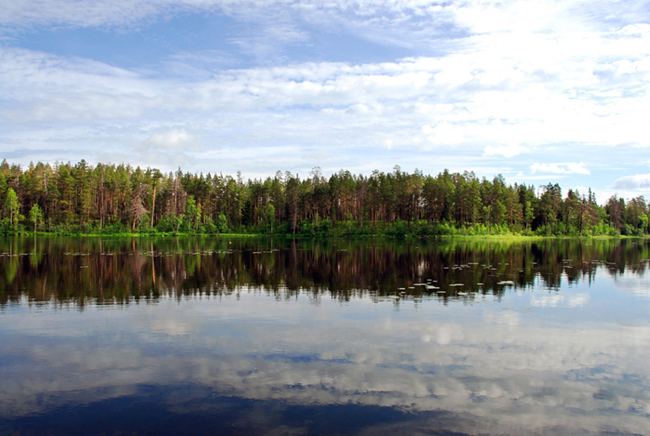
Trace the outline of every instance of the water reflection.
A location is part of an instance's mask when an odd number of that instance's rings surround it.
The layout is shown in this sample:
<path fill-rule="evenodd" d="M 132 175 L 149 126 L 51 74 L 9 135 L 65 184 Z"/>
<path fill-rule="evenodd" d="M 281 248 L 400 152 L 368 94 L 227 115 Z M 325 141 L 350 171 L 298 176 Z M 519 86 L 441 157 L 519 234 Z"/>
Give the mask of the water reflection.
<path fill-rule="evenodd" d="M 4 306 L 0 316 L 0 431 L 5 433 L 98 434 L 130 433 L 147 434 L 552 434 L 649 434 L 650 412 L 650 299 L 644 291 L 647 241 L 591 242 L 555 241 L 521 244 L 412 244 L 365 241 L 324 244 L 258 241 L 100 241 L 82 242 L 36 240 L 44 254 L 38 262 L 31 263 L 28 256 L 17 256 L 27 245 L 5 248 Z M 412 285 L 429 281 L 447 293 Z M 8 278 L 8 262 L 17 263 L 11 282 Z M 405 288 L 404 297 L 396 301 L 399 286 Z M 474 295 L 464 291 L 479 281 Z"/>
<path fill-rule="evenodd" d="M 0 262 L 5 274 L 0 277 L 0 307 L 28 296 L 30 302 L 73 303 L 82 309 L 87 303 L 124 304 L 135 300 L 156 301 L 163 296 L 220 295 L 238 292 L 242 287 L 275 295 L 279 298 L 291 298 L 300 292 L 309 292 L 316 301 L 324 293 L 345 301 L 357 297 L 394 295 L 398 291 L 411 298 L 436 297 L 444 301 L 450 297 L 481 295 L 502 295 L 510 288 L 527 288 L 538 286 L 557 290 L 564 278 L 571 284 L 583 281 L 592 282 L 598 269 L 612 275 L 624 275 L 627 271 L 643 276 L 648 266 L 650 240 L 543 240 L 524 242 L 406 242 L 379 240 L 335 242 L 207 239 L 198 238 L 112 239 L 39 238 L 2 240 Z"/>

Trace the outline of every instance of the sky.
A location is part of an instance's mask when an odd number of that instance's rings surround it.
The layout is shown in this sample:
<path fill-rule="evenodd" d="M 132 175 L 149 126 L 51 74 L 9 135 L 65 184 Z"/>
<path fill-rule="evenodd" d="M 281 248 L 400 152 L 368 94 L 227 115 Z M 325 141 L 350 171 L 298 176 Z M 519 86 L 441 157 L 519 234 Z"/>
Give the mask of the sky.
<path fill-rule="evenodd" d="M 0 2 L 0 152 L 10 163 L 54 162 L 125 163 L 171 171 L 235 174 L 240 170 L 244 178 L 264 178 L 286 170 L 305 178 L 318 165 L 325 177 L 342 169 L 369 176 L 374 169 L 390 173 L 397 164 L 404 171 L 436 175 L 445 168 L 453 172 L 474 171 L 479 178 L 503 175 L 507 182 L 539 186 L 557 182 L 564 189 L 594 190 L 602 203 L 614 193 L 627 199 L 650 193 L 650 1 L 580 0 L 466 0 L 462 1 L 398 0 L 24 0 Z"/>

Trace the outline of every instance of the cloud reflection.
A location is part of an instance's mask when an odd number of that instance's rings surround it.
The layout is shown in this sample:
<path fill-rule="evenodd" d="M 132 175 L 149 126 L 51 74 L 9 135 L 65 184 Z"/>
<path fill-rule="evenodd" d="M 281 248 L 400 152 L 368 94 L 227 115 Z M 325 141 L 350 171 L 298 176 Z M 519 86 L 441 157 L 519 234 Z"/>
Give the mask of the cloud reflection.
<path fill-rule="evenodd" d="M 315 307 L 307 298 L 279 302 L 265 295 L 243 293 L 239 299 L 176 301 L 168 298 L 155 307 L 129 306 L 128 310 L 44 313 L 45 317 L 56 318 L 61 333 L 74 326 L 86 332 L 88 336 L 34 335 L 34 330 L 4 330 L 9 338 L 1 352 L 0 416 L 6 419 L 42 413 L 62 404 L 81 405 L 134 394 L 142 384 L 166 387 L 188 385 L 204 387 L 217 394 L 295 406 L 349 405 L 390 407 L 416 414 L 413 422 L 370 428 L 376 434 L 404 434 L 417 428 L 485 434 L 564 434 L 581 430 L 597 433 L 604 427 L 646 435 L 650 408 L 649 325 L 629 326 L 589 323 L 544 324 L 517 311 L 504 311 L 501 304 L 451 308 L 431 302 L 415 307 L 404 306 L 396 313 L 389 304 L 368 304 L 365 298 L 342 304 L 330 299 Z M 169 408 L 201 408 L 201 401 L 167 401 Z M 19 312 L 3 314 L 3 326 L 26 315 Z M 586 295 L 579 292 L 561 302 L 570 307 Z M 540 297 L 543 307 L 555 307 Z M 39 316 L 29 317 L 38 324 Z"/>
<path fill-rule="evenodd" d="M 640 277 L 629 273 L 616 276 L 615 281 L 615 287 L 620 291 L 633 293 L 640 296 L 650 297 L 650 277 L 646 277 L 645 274 Z"/>

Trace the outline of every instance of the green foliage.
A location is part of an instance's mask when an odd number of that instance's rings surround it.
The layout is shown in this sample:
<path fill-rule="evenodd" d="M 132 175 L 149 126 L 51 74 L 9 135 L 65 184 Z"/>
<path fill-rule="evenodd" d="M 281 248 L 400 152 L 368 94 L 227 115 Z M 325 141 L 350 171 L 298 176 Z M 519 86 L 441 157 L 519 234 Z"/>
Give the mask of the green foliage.
<path fill-rule="evenodd" d="M 390 230 L 388 234 L 395 237 L 399 238 L 403 238 L 406 236 L 407 232 L 407 224 L 403 221 L 399 219 L 397 219 L 394 224 L 392 229 Z"/>
<path fill-rule="evenodd" d="M 156 230 L 161 233 L 176 233 L 179 231 L 183 221 L 181 217 L 171 214 L 167 214 L 160 219 L 156 227 Z"/>
<path fill-rule="evenodd" d="M 0 169 L 0 203 L 3 207 L 1 230 L 5 233 L 16 233 L 25 228 L 65 234 L 85 233 L 212 234 L 229 232 L 313 236 L 389 236 L 397 238 L 416 237 L 510 235 L 514 234 L 552 236 L 645 235 L 650 231 L 650 210 L 643 196 L 627 200 L 613 196 L 602 206 L 598 205 L 591 190 L 586 195 L 570 189 L 564 197 L 558 184 L 543 185 L 537 194 L 534 186 L 508 185 L 502 176 L 479 180 L 473 172 L 453 173 L 445 170 L 436 175 L 425 175 L 417 170 L 410 174 L 397 167 L 390 173 L 375 171 L 369 176 L 354 175 L 344 169 L 326 178 L 317 167 L 304 179 L 290 173 L 278 173 L 273 177 L 245 181 L 241 176 L 184 173 L 180 170 L 165 175 L 157 169 L 99 164 L 93 168 L 83 160 L 76 164 L 32 165 L 23 171 L 19 166 L 4 164 Z"/>
<path fill-rule="evenodd" d="M 226 217 L 224 214 L 220 214 L 217 218 L 215 225 L 216 227 L 216 231 L 219 233 L 228 233 L 229 231 L 228 222 Z"/>
<path fill-rule="evenodd" d="M 43 213 L 39 205 L 38 204 L 34 204 L 31 209 L 29 213 L 29 220 L 33 223 L 34 227 L 34 232 L 38 231 L 37 230 L 37 226 L 42 222 L 43 218 Z"/>
<path fill-rule="evenodd" d="M 18 221 L 17 217 L 19 209 L 18 197 L 17 197 L 16 193 L 13 188 L 8 188 L 6 193 L 5 202 L 5 206 L 8 213 L 9 213 L 10 223 L 12 230 L 16 229 L 15 225 Z"/>

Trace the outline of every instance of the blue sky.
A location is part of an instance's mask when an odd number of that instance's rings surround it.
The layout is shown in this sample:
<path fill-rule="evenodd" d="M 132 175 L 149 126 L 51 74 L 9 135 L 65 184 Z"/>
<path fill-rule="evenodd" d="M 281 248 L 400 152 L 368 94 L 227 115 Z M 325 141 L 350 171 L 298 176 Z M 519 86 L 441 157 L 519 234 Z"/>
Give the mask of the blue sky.
<path fill-rule="evenodd" d="M 650 193 L 650 1 L 526 1 L 330 0 L 326 1 L 260 0 L 24 0 L 0 4 L 0 149 L 4 158 L 15 163 L 70 161 L 125 163 L 171 170 L 233 174 L 240 170 L 245 177 L 264 177 L 286 170 L 306 176 L 317 165 L 326 176 L 341 169 L 368 175 L 375 169 L 391 171 L 396 164 L 408 172 L 473 171 L 481 178 L 504 174 L 506 181 L 539 185 L 558 182 L 564 188 L 595 189 L 601 202 L 614 193 L 629 198 Z"/>

